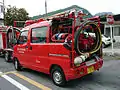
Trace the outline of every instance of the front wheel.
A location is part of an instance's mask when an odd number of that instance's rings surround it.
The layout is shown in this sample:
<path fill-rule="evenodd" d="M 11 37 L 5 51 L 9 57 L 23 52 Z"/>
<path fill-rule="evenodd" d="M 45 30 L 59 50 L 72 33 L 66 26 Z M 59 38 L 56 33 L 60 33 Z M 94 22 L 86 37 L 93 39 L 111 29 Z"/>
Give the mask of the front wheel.
<path fill-rule="evenodd" d="M 66 81 L 64 73 L 61 68 L 57 67 L 56 67 L 52 69 L 51 73 L 52 79 L 55 85 L 60 86 L 64 86 L 66 83 Z"/>
<path fill-rule="evenodd" d="M 5 52 L 5 61 L 8 62 L 10 61 L 10 53 L 9 52 Z"/>
<path fill-rule="evenodd" d="M 17 71 L 20 71 L 22 67 L 17 59 L 15 59 L 14 62 L 14 66 Z"/>

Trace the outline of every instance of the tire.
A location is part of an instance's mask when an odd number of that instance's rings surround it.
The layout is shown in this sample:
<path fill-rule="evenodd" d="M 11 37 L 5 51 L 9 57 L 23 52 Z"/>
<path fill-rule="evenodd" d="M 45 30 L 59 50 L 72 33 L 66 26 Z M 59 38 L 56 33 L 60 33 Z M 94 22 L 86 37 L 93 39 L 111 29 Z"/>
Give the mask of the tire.
<path fill-rule="evenodd" d="M 9 62 L 11 58 L 10 57 L 10 52 L 5 52 L 5 61 L 8 62 Z"/>
<path fill-rule="evenodd" d="M 104 42 L 102 42 L 102 48 L 105 48 L 106 46 Z"/>
<path fill-rule="evenodd" d="M 14 66 L 17 71 L 20 71 L 22 67 L 17 59 L 15 57 L 14 62 Z"/>
<path fill-rule="evenodd" d="M 57 67 L 55 67 L 51 70 L 51 74 L 52 80 L 53 81 L 55 85 L 60 86 L 65 86 L 66 82 L 65 76 L 64 73 L 61 68 Z"/>

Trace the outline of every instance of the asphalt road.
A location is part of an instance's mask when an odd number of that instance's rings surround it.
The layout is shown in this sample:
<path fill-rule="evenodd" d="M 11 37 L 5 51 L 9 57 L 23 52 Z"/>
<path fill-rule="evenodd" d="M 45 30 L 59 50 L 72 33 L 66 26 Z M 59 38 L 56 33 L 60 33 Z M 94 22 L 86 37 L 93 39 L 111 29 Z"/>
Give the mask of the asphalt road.
<path fill-rule="evenodd" d="M 16 72 L 12 63 L 6 63 L 3 58 L 0 58 L 0 72 L 4 72 L 0 74 L 0 90 L 120 90 L 120 60 L 114 60 L 114 58 L 109 57 L 105 57 L 104 64 L 102 68 L 100 70 L 88 75 L 81 78 L 75 80 L 69 81 L 65 87 L 61 87 L 55 86 L 52 82 L 51 78 L 48 75 L 38 72 L 27 69 L 22 69 L 24 70 L 20 72 Z"/>

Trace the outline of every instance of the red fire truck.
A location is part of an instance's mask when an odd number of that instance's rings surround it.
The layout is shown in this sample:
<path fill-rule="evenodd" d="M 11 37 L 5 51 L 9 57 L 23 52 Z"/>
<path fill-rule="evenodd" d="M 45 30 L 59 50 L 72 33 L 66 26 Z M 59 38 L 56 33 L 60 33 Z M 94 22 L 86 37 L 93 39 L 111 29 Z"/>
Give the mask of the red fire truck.
<path fill-rule="evenodd" d="M 0 29 L 0 54 L 1 56 L 5 56 L 5 60 L 6 62 L 10 61 L 12 57 L 13 47 L 17 39 L 20 34 L 20 29 L 19 29 L 15 27 L 9 26 L 10 27 L 6 26 L 1 26 Z"/>
<path fill-rule="evenodd" d="M 27 26 L 21 30 L 21 33 L 17 42 L 15 46 L 14 45 L 13 58 L 14 65 L 16 70 L 21 70 L 22 67 L 30 68 L 30 69 L 42 72 L 50 75 L 55 85 L 61 86 L 65 85 L 66 81 L 73 79 L 79 78 L 100 69 L 103 66 L 102 51 L 101 43 L 102 45 L 101 36 L 101 31 L 99 26 L 100 22 L 99 23 L 99 18 L 93 18 L 85 20 L 81 19 L 81 15 L 79 12 L 77 16 L 76 16 L 75 12 L 71 12 L 73 13 L 68 13 L 57 15 L 57 16 L 47 20 L 43 20 Z"/>

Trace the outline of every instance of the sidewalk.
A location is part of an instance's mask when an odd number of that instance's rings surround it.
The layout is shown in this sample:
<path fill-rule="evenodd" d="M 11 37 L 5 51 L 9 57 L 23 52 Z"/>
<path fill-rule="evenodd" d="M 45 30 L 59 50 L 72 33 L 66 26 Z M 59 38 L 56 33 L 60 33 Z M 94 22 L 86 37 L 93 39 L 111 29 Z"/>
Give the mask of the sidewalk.
<path fill-rule="evenodd" d="M 113 49 L 113 51 L 112 53 L 112 49 L 108 48 L 104 48 L 106 49 L 103 49 L 103 52 L 104 56 L 120 56 L 120 48 L 118 49 Z"/>
<path fill-rule="evenodd" d="M 111 46 L 104 48 L 103 47 L 103 52 L 104 56 L 120 56 L 120 42 L 115 42 L 113 45 L 113 54 L 112 51 L 112 47 Z"/>

